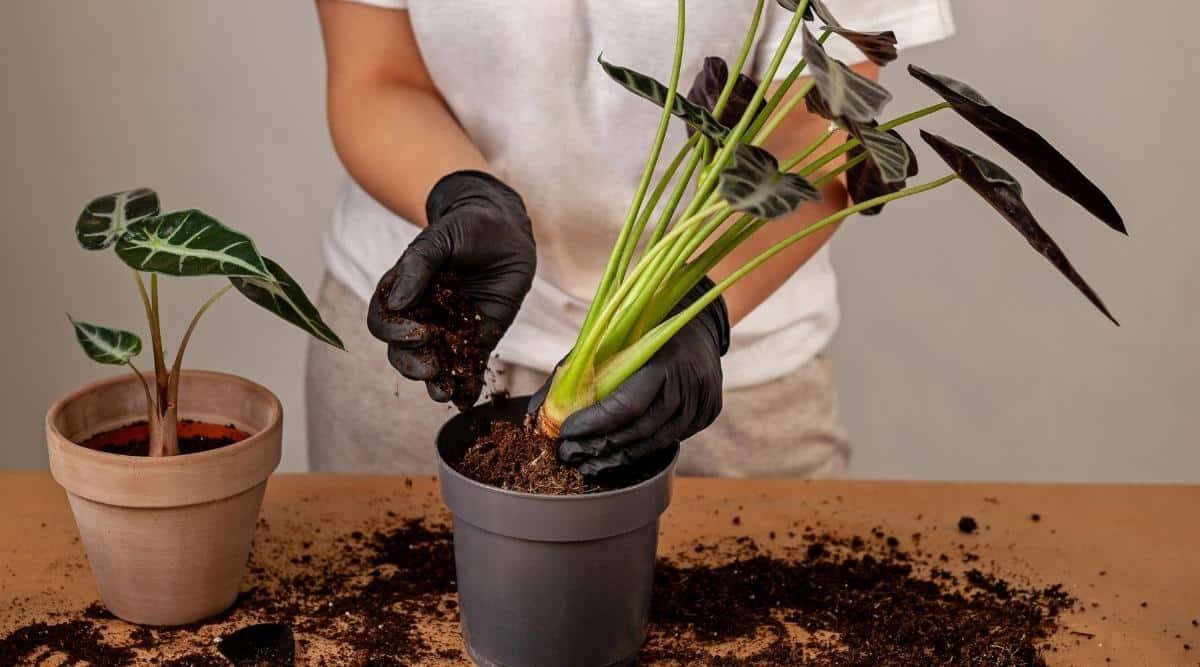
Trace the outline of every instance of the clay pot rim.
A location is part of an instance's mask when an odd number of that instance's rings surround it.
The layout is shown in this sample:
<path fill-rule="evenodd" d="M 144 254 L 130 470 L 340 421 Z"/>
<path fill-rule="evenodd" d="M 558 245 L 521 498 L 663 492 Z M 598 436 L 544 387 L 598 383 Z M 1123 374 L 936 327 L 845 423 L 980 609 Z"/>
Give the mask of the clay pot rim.
<path fill-rule="evenodd" d="M 196 377 L 207 377 L 227 382 L 247 385 L 263 396 L 267 397 L 270 411 L 269 422 L 264 428 L 258 429 L 239 442 L 207 451 L 159 457 L 124 455 L 85 447 L 60 431 L 56 422 L 66 406 L 88 394 L 103 390 L 110 386 L 135 379 L 134 373 L 126 373 L 99 379 L 80 386 L 57 399 L 52 403 L 45 416 L 45 428 L 60 439 L 75 446 L 74 456 L 92 457 L 98 462 L 123 461 L 149 466 L 165 465 L 182 460 L 197 462 L 232 456 L 259 443 L 263 435 L 279 428 L 282 422 L 283 414 L 281 402 L 275 394 L 263 385 L 238 375 L 219 371 L 183 369 L 181 374 Z M 179 411 L 179 419 L 190 419 L 184 408 Z M 240 429 L 244 429 L 242 425 L 235 424 Z"/>

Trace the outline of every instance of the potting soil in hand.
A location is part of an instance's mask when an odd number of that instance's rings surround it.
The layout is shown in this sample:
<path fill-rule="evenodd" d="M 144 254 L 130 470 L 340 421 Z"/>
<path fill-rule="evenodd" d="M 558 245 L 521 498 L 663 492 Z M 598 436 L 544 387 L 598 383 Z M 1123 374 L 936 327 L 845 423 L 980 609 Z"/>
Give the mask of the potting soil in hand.
<path fill-rule="evenodd" d="M 461 411 L 471 407 L 482 392 L 482 378 L 488 362 L 488 352 L 480 348 L 479 341 L 483 324 L 483 317 L 474 301 L 461 291 L 462 281 L 454 272 L 440 272 L 434 278 L 419 299 L 403 310 L 384 314 L 385 319 L 414 321 L 426 327 L 430 342 L 424 347 L 432 356 L 445 379 L 441 388 L 444 393 L 455 397 L 454 402 Z M 388 282 L 379 286 L 381 298 L 386 299 L 394 283 Z"/>
<path fill-rule="evenodd" d="M 1058 586 L 1039 585 L 983 568 L 971 552 L 937 554 L 921 551 L 918 535 L 902 541 L 879 530 L 867 535 L 849 536 L 782 528 L 764 544 L 747 537 L 694 541 L 658 562 L 650 634 L 641 656 L 645 665 L 713 666 L 846 665 L 1043 665 L 1063 613 L 1076 603 Z M 390 499 L 373 500 L 374 518 L 356 527 L 330 521 L 315 524 L 280 516 L 260 523 L 243 592 L 234 607 L 215 619 L 180 628 L 139 628 L 112 618 L 99 603 L 74 611 L 40 612 L 36 599 L 0 600 L 9 615 L 0 642 L 0 665 L 86 664 L 228 665 L 220 640 L 231 637 L 228 654 L 286 655 L 286 647 L 257 651 L 252 638 L 285 643 L 286 632 L 275 626 L 243 630 L 260 623 L 285 624 L 295 637 L 296 664 L 361 665 L 468 665 L 458 628 L 452 534 L 433 494 L 423 501 L 425 518 L 404 518 L 385 510 Z M 55 566 L 70 568 L 63 576 L 90 576 L 82 562 Z"/>

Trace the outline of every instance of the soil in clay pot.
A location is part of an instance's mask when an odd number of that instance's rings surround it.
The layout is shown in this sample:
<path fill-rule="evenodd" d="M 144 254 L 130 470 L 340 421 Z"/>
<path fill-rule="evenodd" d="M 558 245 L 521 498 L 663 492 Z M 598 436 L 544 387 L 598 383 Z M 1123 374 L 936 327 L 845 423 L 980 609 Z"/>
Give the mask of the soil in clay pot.
<path fill-rule="evenodd" d="M 244 440 L 250 435 L 231 425 L 222 425 L 190 420 L 180 420 L 178 424 L 178 439 L 181 454 L 190 454 L 213 450 Z M 145 421 L 135 423 L 92 436 L 81 444 L 85 447 L 110 453 L 132 456 L 149 456 L 149 427 Z"/>
<path fill-rule="evenodd" d="M 481 377 L 487 367 L 488 355 L 478 344 L 483 320 L 479 309 L 471 298 L 461 293 L 462 279 L 452 272 L 442 272 L 437 275 L 420 298 L 404 310 L 384 314 L 385 320 L 408 320 L 420 323 L 429 329 L 430 344 L 426 347 L 433 356 L 439 369 L 448 370 L 453 382 L 460 388 L 456 395 L 477 396 L 481 393 Z M 380 284 L 380 296 L 386 299 L 394 283 L 390 281 Z M 472 405 L 455 403 L 461 411 Z M 455 387 L 444 386 L 443 391 L 450 394 Z"/>

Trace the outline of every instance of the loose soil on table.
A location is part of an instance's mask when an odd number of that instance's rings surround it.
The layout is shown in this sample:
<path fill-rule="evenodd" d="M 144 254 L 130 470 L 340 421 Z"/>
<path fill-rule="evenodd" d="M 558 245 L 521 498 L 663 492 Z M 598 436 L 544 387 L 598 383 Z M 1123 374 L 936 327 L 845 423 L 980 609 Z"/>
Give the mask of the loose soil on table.
<path fill-rule="evenodd" d="M 250 435 L 231 425 L 222 425 L 190 420 L 180 420 L 178 424 L 178 439 L 181 454 L 190 454 L 217 449 L 246 439 Z M 142 421 L 101 433 L 91 437 L 81 444 L 85 447 L 116 454 L 134 456 L 149 456 L 149 429 L 146 421 Z"/>
<path fill-rule="evenodd" d="M 461 411 L 471 407 L 482 390 L 482 375 L 486 369 L 489 355 L 479 346 L 483 317 L 474 301 L 461 292 L 462 279 L 454 272 L 439 272 L 418 300 L 402 311 L 385 312 L 384 317 L 392 321 L 405 320 L 416 322 L 428 328 L 430 341 L 426 347 L 432 355 L 442 373 L 450 375 L 448 381 L 456 386 L 442 386 L 447 394 L 471 397 L 470 403 L 455 403 Z M 394 283 L 390 281 L 379 285 L 380 298 L 386 300 Z"/>
<path fill-rule="evenodd" d="M 1014 575 L 984 570 L 965 553 L 938 554 L 921 551 L 918 537 L 902 541 L 879 530 L 858 537 L 781 529 L 762 544 L 748 537 L 695 541 L 657 564 L 650 634 L 641 655 L 643 665 L 694 666 L 782 666 L 1045 665 L 1054 633 L 1067 634 L 1060 617 L 1077 603 L 1058 586 L 1036 585 Z M 138 628 L 113 619 L 97 602 L 86 609 L 24 618 L 24 625 L 0 637 L 0 664 L 93 664 L 226 665 L 219 639 L 258 623 L 286 623 L 295 634 L 297 664 L 360 665 L 467 665 L 458 632 L 452 535 L 444 517 L 407 519 L 383 512 L 354 531 L 345 526 L 287 523 L 281 528 L 261 521 L 244 591 L 231 610 L 212 620 L 180 628 Z M 2 602 L 16 620 L 24 614 L 21 600 Z"/>

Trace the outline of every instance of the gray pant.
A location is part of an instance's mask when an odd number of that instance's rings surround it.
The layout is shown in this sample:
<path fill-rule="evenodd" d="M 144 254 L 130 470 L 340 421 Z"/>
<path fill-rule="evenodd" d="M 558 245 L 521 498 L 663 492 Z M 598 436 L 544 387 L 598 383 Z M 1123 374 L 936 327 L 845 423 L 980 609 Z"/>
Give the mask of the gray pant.
<path fill-rule="evenodd" d="M 346 343 L 346 353 L 314 340 L 309 344 L 306 373 L 306 393 L 310 463 L 315 472 L 401 474 L 433 474 L 436 469 L 434 437 L 441 424 L 454 414 L 454 408 L 429 400 L 423 383 L 409 381 L 396 373 L 386 361 L 385 347 L 366 330 L 366 305 L 342 283 L 325 276 L 317 303 L 324 318 Z M 764 476 L 822 478 L 842 476 L 849 456 L 849 444 L 837 410 L 831 362 L 822 354 L 786 377 L 760 385 L 725 391 L 723 412 L 712 426 L 685 442 L 680 453 L 679 473 L 685 475 L 744 477 Z M 494 386 L 516 396 L 534 392 L 546 379 L 545 373 L 493 359 Z"/>

